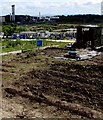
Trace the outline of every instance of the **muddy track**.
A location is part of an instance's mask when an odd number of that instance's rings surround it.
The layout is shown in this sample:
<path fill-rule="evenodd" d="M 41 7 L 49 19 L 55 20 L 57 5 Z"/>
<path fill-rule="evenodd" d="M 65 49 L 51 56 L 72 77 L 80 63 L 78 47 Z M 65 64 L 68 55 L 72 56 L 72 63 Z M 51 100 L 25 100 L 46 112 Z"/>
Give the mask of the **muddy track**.
<path fill-rule="evenodd" d="M 41 97 L 39 97 L 32 95 L 27 94 L 22 92 L 23 91 L 18 91 L 15 89 L 10 88 L 6 88 L 5 91 L 8 93 L 13 95 L 14 96 L 19 95 L 25 98 L 29 98 L 31 101 L 35 100 L 37 102 L 41 103 L 42 102 L 46 104 L 55 106 L 61 109 L 68 110 L 71 112 L 76 113 L 74 114 L 78 114 L 84 116 L 88 118 L 103 118 L 103 114 L 100 112 L 93 110 L 92 110 L 89 108 L 83 107 L 79 105 L 75 104 L 66 104 L 68 105 L 63 104 L 60 100 L 58 101 L 52 101 L 44 96 L 44 95 L 41 94 Z"/>

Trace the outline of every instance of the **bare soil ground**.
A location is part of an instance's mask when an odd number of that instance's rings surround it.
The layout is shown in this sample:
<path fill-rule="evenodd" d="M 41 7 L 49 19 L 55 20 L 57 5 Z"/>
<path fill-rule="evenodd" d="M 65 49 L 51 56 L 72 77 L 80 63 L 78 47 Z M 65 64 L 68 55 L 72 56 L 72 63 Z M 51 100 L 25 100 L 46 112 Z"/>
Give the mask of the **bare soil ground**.
<path fill-rule="evenodd" d="M 3 93 L 2 106 L 3 111 L 2 112 L 2 118 L 103 118 L 103 54 L 100 55 L 88 60 L 82 61 L 63 60 L 59 59 L 54 59 L 55 56 L 59 56 L 65 54 L 68 50 L 63 49 L 51 48 L 46 48 L 48 49 L 35 51 L 20 54 L 14 55 L 3 56 L 2 67 L 2 89 Z"/>

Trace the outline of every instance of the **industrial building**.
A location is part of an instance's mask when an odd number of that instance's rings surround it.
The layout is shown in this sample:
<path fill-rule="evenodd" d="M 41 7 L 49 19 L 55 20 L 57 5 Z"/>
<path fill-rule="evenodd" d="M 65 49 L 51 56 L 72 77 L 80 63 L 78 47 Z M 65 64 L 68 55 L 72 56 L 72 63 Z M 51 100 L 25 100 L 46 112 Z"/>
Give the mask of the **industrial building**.
<path fill-rule="evenodd" d="M 85 47 L 83 48 L 88 47 L 94 48 L 98 47 L 103 46 L 103 38 L 102 40 L 103 36 L 102 31 L 102 27 L 95 25 L 85 25 L 83 26 L 78 26 L 77 29 L 77 39 L 75 45 L 74 43 L 74 47 Z"/>

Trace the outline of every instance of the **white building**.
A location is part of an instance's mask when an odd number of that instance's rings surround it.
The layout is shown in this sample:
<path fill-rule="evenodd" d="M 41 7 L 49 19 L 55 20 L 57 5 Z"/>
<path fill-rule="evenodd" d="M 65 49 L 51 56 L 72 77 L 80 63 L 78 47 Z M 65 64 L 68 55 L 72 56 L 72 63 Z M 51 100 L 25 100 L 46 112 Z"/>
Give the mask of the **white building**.
<path fill-rule="evenodd" d="M 0 32 L 0 39 L 3 38 L 4 34 L 4 32 Z"/>
<path fill-rule="evenodd" d="M 1 16 L 0 17 L 0 23 L 5 22 L 5 17 Z"/>

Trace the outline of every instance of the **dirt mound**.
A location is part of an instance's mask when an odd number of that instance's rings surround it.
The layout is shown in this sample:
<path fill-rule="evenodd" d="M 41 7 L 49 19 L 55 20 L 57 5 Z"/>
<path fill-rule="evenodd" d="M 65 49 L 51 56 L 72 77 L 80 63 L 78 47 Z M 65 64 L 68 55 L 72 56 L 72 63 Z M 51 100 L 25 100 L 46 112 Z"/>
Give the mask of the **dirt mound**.
<path fill-rule="evenodd" d="M 17 55 L 13 61 L 10 57 L 10 59 L 3 62 L 3 70 L 4 68 L 3 75 L 4 73 L 3 82 L 3 99 L 8 101 L 13 101 L 13 103 L 19 106 L 21 105 L 25 111 L 22 112 L 24 113 L 19 114 L 15 112 L 15 114 L 12 113 L 11 117 L 14 116 L 18 118 L 18 117 L 27 118 L 33 118 L 37 117 L 50 118 L 58 117 L 63 118 L 103 118 L 102 113 L 103 115 L 103 96 L 102 98 L 103 92 L 103 65 L 101 61 L 101 56 L 98 56 L 89 60 L 84 61 L 80 62 L 71 61 L 63 60 L 57 60 L 52 57 L 56 55 L 61 55 L 61 54 L 66 52 L 66 50 L 54 48 L 53 49 L 49 49 L 41 50 L 35 53 L 35 52 L 28 55 L 28 53 L 25 53 L 21 55 Z M 5 106 L 3 109 L 5 113 Z M 10 109 L 10 106 L 6 108 Z M 89 62 L 92 61 L 92 64 Z M 11 104 L 10 102 L 8 103 Z"/>

